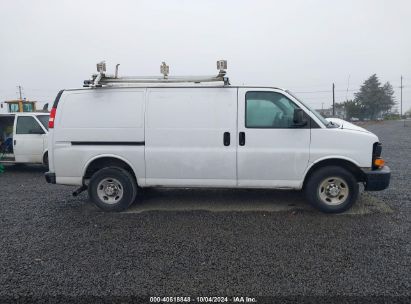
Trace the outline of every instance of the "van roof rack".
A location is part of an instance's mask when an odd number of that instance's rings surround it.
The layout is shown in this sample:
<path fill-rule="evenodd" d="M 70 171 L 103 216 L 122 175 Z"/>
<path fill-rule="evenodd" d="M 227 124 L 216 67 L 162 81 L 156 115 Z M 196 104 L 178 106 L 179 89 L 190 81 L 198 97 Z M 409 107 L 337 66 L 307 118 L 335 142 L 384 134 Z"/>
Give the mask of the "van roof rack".
<path fill-rule="evenodd" d="M 230 85 L 228 76 L 226 78 L 227 60 L 217 60 L 217 68 L 220 72 L 215 76 L 169 76 L 169 66 L 163 61 L 160 67 L 160 71 L 163 76 L 128 76 L 118 77 L 118 68 L 120 64 L 116 64 L 115 75 L 106 75 L 106 65 L 105 61 L 97 62 L 97 74 L 92 75 L 91 79 L 84 81 L 84 87 L 96 88 L 106 86 L 118 86 L 130 84 L 153 83 L 194 83 L 217 82 L 222 82 L 224 86 L 226 85 Z"/>

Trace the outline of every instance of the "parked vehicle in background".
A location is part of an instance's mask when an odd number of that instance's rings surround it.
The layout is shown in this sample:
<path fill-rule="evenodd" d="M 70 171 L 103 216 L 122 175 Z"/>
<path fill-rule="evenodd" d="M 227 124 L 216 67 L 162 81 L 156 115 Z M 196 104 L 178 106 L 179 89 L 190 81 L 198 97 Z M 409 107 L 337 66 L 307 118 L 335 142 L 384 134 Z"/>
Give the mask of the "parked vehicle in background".
<path fill-rule="evenodd" d="M 28 113 L 0 114 L 0 163 L 21 163 L 48 164 L 48 126 L 49 114 L 47 113 L 32 112 Z"/>
<path fill-rule="evenodd" d="M 359 118 L 353 117 L 349 120 L 353 121 L 351 122 L 355 122 L 359 121 Z"/>
<path fill-rule="evenodd" d="M 140 187 L 202 187 L 303 189 L 309 202 L 324 212 L 341 212 L 351 207 L 356 200 L 359 192 L 359 183 L 365 183 L 365 190 L 381 190 L 389 187 L 390 171 L 381 157 L 381 145 L 376 135 L 364 129 L 339 119 L 325 119 L 289 92 L 275 87 L 231 86 L 221 70 L 217 77 L 177 78 L 167 77 L 142 81 L 141 77 L 124 79 L 106 76 L 100 66 L 99 74 L 86 84 L 87 88 L 60 91 L 52 108 L 50 119 L 49 170 L 46 174 L 46 180 L 51 183 L 81 186 L 74 195 L 88 188 L 90 198 L 101 208 L 108 211 L 124 210 L 133 202 Z M 210 86 L 207 82 L 217 82 L 221 84 Z"/>

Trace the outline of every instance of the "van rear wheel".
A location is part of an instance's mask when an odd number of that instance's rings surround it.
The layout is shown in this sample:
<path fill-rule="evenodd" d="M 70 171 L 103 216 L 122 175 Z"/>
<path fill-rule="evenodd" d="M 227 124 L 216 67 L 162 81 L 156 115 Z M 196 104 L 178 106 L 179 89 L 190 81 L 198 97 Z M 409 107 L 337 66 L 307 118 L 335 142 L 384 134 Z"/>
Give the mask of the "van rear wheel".
<path fill-rule="evenodd" d="M 98 170 L 91 178 L 88 189 L 90 199 L 100 208 L 105 211 L 122 211 L 128 208 L 135 200 L 137 189 L 136 181 L 129 172 L 121 168 L 115 167 L 109 167 Z"/>
<path fill-rule="evenodd" d="M 327 166 L 329 167 L 324 167 L 317 170 L 310 176 L 305 187 L 305 194 L 307 199 L 313 206 L 326 213 L 338 213 L 346 211 L 354 204 L 358 197 L 359 191 L 359 186 L 355 177 L 346 169 L 336 166 Z"/>

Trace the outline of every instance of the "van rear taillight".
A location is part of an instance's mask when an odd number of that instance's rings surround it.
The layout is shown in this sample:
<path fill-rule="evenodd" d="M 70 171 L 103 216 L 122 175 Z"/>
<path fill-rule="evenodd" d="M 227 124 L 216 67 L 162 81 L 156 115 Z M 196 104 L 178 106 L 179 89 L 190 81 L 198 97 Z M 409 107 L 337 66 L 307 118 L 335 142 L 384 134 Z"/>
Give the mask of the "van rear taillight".
<path fill-rule="evenodd" d="M 56 114 L 56 109 L 58 108 L 53 107 L 51 110 L 49 120 L 48 126 L 50 130 L 51 129 L 54 128 L 54 122 Z"/>

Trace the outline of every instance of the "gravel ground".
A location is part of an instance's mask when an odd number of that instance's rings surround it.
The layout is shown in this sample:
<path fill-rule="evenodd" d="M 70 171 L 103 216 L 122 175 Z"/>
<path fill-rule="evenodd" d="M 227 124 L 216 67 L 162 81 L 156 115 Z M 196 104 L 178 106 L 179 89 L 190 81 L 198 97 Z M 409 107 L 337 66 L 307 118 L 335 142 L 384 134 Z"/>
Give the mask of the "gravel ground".
<path fill-rule="evenodd" d="M 411 128 L 404 128 L 400 122 L 385 122 L 366 126 L 378 135 L 383 143 L 383 154 L 393 172 L 391 187 L 386 191 L 371 194 L 389 205 L 395 212 L 388 214 L 381 214 L 332 216 L 313 211 L 289 212 L 211 212 L 195 210 L 189 211 L 152 211 L 140 213 L 103 213 L 90 204 L 85 193 L 75 198 L 70 196 L 73 187 L 46 185 L 43 176 L 44 168 L 33 166 L 8 166 L 0 178 L 0 301 L 20 297 L 22 301 L 57 296 L 78 300 L 88 296 L 88 302 L 107 296 L 245 296 L 349 296 L 363 300 L 378 296 L 386 296 L 385 300 L 411 301 L 410 230 Z"/>

